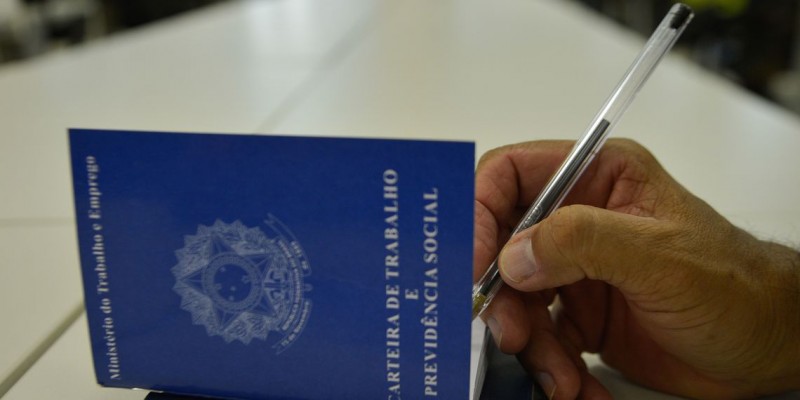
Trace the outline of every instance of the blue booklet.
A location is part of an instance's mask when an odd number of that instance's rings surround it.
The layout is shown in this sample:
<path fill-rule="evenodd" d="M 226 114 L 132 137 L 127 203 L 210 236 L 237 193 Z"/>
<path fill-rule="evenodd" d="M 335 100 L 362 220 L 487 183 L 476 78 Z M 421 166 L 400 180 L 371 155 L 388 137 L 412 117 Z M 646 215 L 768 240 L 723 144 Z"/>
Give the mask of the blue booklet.
<path fill-rule="evenodd" d="M 474 144 L 457 142 L 108 131 L 76 129 L 69 131 L 77 227 L 87 312 L 97 381 L 104 386 L 148 389 L 182 394 L 244 399 L 421 398 L 468 399 L 470 354 Z"/>

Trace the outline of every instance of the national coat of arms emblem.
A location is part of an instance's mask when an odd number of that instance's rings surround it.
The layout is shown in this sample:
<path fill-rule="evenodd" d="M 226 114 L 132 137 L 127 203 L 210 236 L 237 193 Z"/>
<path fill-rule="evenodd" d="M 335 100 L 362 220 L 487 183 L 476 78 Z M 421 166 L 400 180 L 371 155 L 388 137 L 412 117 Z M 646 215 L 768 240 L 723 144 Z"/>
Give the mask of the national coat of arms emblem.
<path fill-rule="evenodd" d="M 208 336 L 219 336 L 229 343 L 235 340 L 248 345 L 254 338 L 266 341 L 272 331 L 278 336 L 273 345 L 277 353 L 284 351 L 300 336 L 310 316 L 312 301 L 305 296 L 312 288 L 303 281 L 310 275 L 310 266 L 304 251 L 294 236 L 282 222 L 270 214 L 264 224 L 264 231 L 257 227 L 247 227 L 238 220 L 228 224 L 218 220 L 210 226 L 199 225 L 195 234 L 184 236 L 184 247 L 176 251 L 178 262 L 171 270 L 176 280 L 173 290 L 181 296 L 181 308 L 191 313 L 193 324 L 204 326 Z"/>

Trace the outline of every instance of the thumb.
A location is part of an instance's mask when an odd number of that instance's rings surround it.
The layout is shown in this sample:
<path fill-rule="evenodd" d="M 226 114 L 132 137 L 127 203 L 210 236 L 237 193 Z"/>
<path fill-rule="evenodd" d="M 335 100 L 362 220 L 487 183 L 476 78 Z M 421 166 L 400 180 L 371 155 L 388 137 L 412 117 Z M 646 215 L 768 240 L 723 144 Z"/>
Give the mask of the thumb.
<path fill-rule="evenodd" d="M 515 235 L 502 250 L 498 261 L 501 274 L 508 285 L 518 290 L 528 292 L 558 287 L 576 282 L 585 278 L 604 281 L 624 291 L 637 291 L 637 283 L 653 273 L 652 266 L 659 248 L 658 242 L 664 243 L 663 231 L 657 227 L 658 221 L 652 218 L 640 217 L 583 205 L 573 205 L 561 208 L 536 225 Z"/>

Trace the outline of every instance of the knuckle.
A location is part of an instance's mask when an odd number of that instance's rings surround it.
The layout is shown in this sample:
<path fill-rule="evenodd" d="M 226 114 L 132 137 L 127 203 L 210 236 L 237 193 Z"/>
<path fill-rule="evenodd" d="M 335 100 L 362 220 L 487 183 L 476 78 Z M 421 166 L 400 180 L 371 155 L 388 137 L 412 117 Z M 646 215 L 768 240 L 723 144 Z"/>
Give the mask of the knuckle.
<path fill-rule="evenodd" d="M 477 167 L 478 170 L 482 169 L 482 167 L 491 161 L 506 154 L 511 150 L 513 145 L 507 145 L 501 147 L 495 148 L 488 151 L 481 156 L 478 162 Z"/>
<path fill-rule="evenodd" d="M 642 166 L 647 167 L 646 170 L 659 164 L 658 163 L 654 155 L 646 147 L 634 140 L 625 138 L 615 138 L 609 140 L 612 148 L 616 149 L 621 153 L 630 161 Z"/>
<path fill-rule="evenodd" d="M 649 150 L 641 144 L 633 139 L 625 138 L 613 138 L 609 139 L 609 143 L 613 146 L 618 147 L 628 153 L 633 154 L 642 154 L 646 155 L 650 154 Z"/>

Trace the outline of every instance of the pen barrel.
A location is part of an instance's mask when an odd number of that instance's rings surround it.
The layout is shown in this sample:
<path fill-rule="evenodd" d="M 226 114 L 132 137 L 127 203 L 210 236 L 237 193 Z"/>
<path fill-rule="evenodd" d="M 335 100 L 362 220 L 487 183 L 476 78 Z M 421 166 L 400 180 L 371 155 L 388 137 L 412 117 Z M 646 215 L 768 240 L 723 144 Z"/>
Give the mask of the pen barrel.
<path fill-rule="evenodd" d="M 673 6 L 646 43 L 643 49 L 626 72 L 580 139 L 575 144 L 565 160 L 546 185 L 532 205 L 512 232 L 512 236 L 538 223 L 559 207 L 578 179 L 604 143 L 610 131 L 616 124 L 635 96 L 664 56 L 671 48 L 693 17 L 693 13 L 689 7 L 680 3 Z M 496 258 L 473 288 L 473 319 L 483 311 L 503 284 Z"/>
<path fill-rule="evenodd" d="M 646 43 L 642 50 L 623 76 L 565 160 L 540 193 L 531 208 L 540 210 L 526 214 L 515 229 L 512 235 L 537 223 L 558 208 L 575 183 L 607 139 L 608 134 L 616 124 L 666 53 L 670 50 L 693 16 L 691 10 L 683 4 L 675 4 L 664 18 Z"/>

